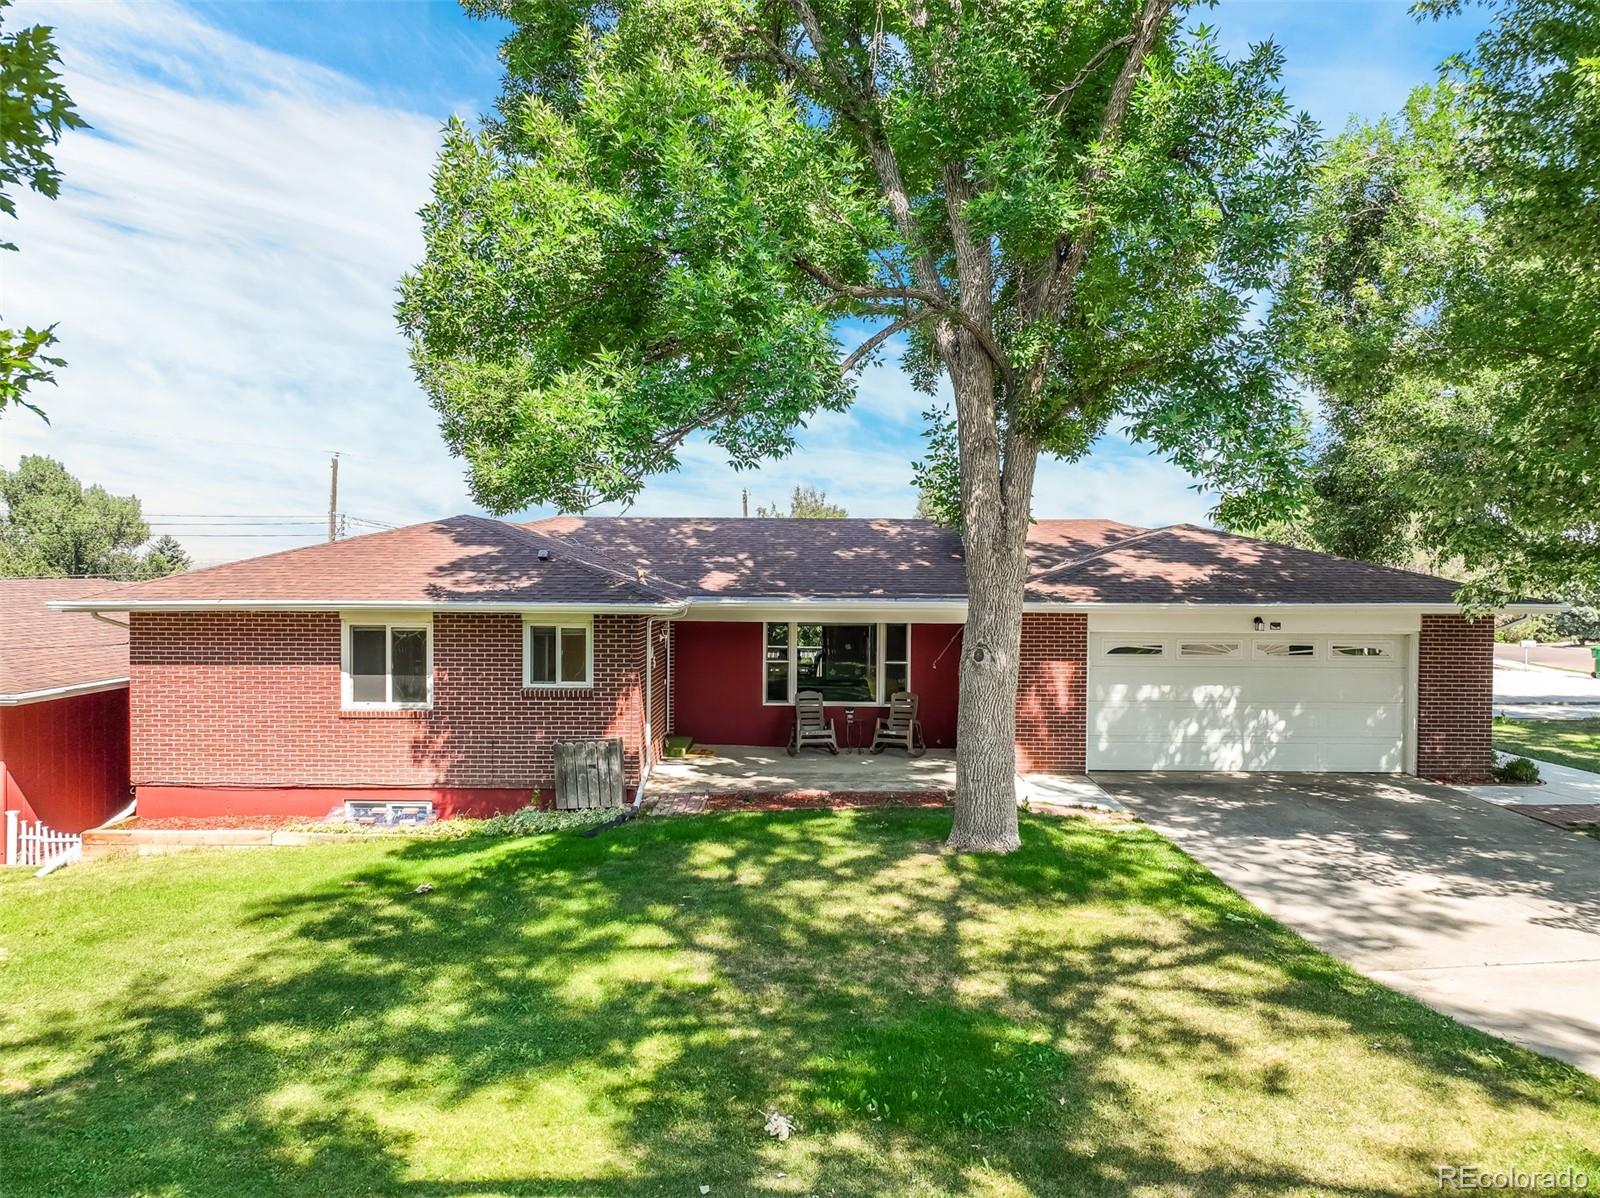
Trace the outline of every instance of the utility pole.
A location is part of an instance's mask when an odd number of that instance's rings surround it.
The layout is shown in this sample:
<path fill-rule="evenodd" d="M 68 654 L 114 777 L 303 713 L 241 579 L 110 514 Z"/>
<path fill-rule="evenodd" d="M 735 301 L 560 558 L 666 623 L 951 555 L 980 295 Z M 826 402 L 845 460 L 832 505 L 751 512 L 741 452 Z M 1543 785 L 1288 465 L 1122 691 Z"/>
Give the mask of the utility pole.
<path fill-rule="evenodd" d="M 749 518 L 748 489 L 741 489 L 742 513 L 744 518 Z"/>
<path fill-rule="evenodd" d="M 332 542 L 338 539 L 337 516 L 338 492 L 338 479 L 339 453 L 334 451 L 330 459 L 330 486 L 328 516 L 328 541 Z"/>

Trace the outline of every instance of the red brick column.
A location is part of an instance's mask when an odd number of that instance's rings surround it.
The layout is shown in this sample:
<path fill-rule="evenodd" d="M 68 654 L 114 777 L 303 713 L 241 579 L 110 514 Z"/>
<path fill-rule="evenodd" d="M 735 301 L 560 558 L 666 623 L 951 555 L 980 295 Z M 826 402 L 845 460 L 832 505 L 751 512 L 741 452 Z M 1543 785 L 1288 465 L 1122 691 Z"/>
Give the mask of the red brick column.
<path fill-rule="evenodd" d="M 1437 781 L 1478 782 L 1489 779 L 1492 759 L 1491 740 L 1493 645 L 1493 622 L 1491 618 L 1469 619 L 1457 614 L 1423 615 L 1419 640 L 1417 694 L 1417 774 Z"/>
<path fill-rule="evenodd" d="M 1019 773 L 1085 773 L 1086 727 L 1087 618 L 1084 613 L 1030 613 L 1023 616 L 1017 701 L 1016 757 Z"/>

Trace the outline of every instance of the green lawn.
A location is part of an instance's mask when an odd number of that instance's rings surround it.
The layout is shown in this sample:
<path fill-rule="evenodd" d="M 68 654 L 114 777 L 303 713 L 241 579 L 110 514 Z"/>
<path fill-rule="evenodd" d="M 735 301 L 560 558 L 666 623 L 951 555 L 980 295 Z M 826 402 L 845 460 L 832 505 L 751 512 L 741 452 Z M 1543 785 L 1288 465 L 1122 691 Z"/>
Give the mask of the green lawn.
<path fill-rule="evenodd" d="M 1005 859 L 950 858 L 939 850 L 949 816 L 934 810 L 731 815 L 639 821 L 595 838 L 386 842 L 130 860 L 0 881 L 0 1157 L 5 1193 L 112 1195 L 699 1195 L 1046 1195 L 1436 1194 L 1436 1164 L 1600 1171 L 1600 1081 L 1464 1028 L 1354 974 L 1271 922 L 1152 831 L 1027 816 L 1024 851 Z M 762 1131 L 769 1109 L 798 1121 L 786 1144 Z"/>
<path fill-rule="evenodd" d="M 1517 754 L 1589 771 L 1600 772 L 1600 719 L 1556 720 L 1514 720 L 1496 719 L 1493 730 L 1494 747 L 1504 752 Z"/>

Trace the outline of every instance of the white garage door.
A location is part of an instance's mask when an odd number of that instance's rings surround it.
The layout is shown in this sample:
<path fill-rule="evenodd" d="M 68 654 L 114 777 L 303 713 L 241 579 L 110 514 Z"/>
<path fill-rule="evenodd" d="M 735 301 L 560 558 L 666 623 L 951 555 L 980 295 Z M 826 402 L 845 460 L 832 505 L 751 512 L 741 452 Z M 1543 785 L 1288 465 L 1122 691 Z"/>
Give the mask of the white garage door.
<path fill-rule="evenodd" d="M 1404 768 L 1407 676 L 1403 637 L 1188 634 L 1097 634 L 1091 637 L 1088 676 L 1088 767 L 1105 770 L 1228 770 L 1399 772 Z"/>

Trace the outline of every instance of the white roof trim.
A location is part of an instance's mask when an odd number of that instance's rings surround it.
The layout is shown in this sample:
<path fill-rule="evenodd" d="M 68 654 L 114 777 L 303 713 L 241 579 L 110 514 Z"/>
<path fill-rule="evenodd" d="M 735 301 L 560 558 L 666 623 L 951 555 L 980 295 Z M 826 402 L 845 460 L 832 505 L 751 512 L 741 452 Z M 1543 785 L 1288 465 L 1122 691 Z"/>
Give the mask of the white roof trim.
<path fill-rule="evenodd" d="M 32 691 L 9 694 L 0 694 L 0 706 L 17 706 L 124 688 L 129 685 L 129 678 L 123 677 L 69 685 Z"/>
<path fill-rule="evenodd" d="M 681 603 L 580 604 L 490 600 L 476 601 L 417 601 L 338 599 L 297 600 L 267 599 L 167 600 L 120 600 L 110 596 L 98 599 L 58 600 L 46 604 L 50 609 L 62 612 L 100 612 L 308 611 L 426 612 L 449 611 L 647 614 L 680 613 L 685 606 Z"/>
<path fill-rule="evenodd" d="M 785 609 L 790 611 L 869 612 L 902 611 L 964 615 L 969 603 L 963 598 L 820 597 L 806 596 L 729 597 L 696 596 L 664 603 L 549 603 L 493 600 L 413 601 L 343 599 L 290 600 L 276 599 L 136 600 L 107 598 L 49 601 L 48 608 L 61 612 L 364 611 L 522 612 L 560 614 L 644 614 L 677 616 L 724 611 Z M 1197 601 L 1145 602 L 1074 602 L 1025 599 L 1024 612 L 1082 612 L 1112 610 L 1241 611 L 1270 609 L 1280 611 L 1377 610 L 1391 612 L 1458 613 L 1457 603 L 1371 600 L 1316 603 L 1286 603 L 1267 600 L 1220 603 Z M 1499 615 L 1567 610 L 1564 603 L 1521 603 L 1498 609 Z"/>

